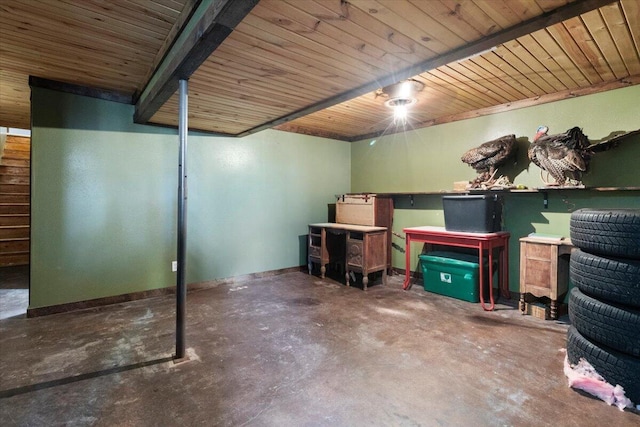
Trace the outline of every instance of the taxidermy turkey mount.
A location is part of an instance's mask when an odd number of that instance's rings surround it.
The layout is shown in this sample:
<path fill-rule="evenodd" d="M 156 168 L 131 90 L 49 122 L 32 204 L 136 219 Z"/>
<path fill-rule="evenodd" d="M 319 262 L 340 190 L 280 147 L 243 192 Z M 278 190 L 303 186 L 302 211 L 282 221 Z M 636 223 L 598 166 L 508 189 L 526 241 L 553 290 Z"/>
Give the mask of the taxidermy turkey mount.
<path fill-rule="evenodd" d="M 548 127 L 540 126 L 528 150 L 528 158 L 541 169 L 541 180 L 548 186 L 567 187 L 565 186 L 584 187 L 582 180 L 583 174 L 588 172 L 592 156 L 597 153 L 608 150 L 617 146 L 621 140 L 633 135 L 640 134 L 640 129 L 615 136 L 609 139 L 592 144 L 579 127 L 574 127 L 561 134 L 547 135 Z M 547 173 L 546 179 L 542 171 Z M 554 181 L 549 180 L 550 176 Z"/>
<path fill-rule="evenodd" d="M 470 183 L 470 188 L 491 188 L 497 186 L 503 188 L 511 186 L 509 178 L 502 176 L 495 178 L 498 167 L 506 163 L 508 159 L 514 157 L 517 151 L 516 138 L 514 134 L 501 137 L 491 141 L 486 142 L 477 147 L 470 149 L 462 155 L 461 160 L 476 170 L 479 175 Z"/>

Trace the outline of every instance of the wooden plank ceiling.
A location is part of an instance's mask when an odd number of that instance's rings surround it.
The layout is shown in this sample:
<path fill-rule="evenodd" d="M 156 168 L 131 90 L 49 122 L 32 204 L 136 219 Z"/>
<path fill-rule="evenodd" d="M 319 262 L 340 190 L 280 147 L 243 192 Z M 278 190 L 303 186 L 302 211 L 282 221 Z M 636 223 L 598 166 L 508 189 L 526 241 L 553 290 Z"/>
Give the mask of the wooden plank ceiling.
<path fill-rule="evenodd" d="M 223 134 L 242 136 L 268 127 L 352 141 L 404 129 L 393 124 L 390 109 L 384 105 L 385 97 L 376 96 L 377 88 L 410 77 L 425 84 L 411 109 L 407 126 L 416 128 L 640 83 L 640 1 L 633 0 L 261 0 L 190 78 L 189 119 L 191 128 Z M 29 75 L 123 94 L 134 103 L 199 0 L 38 0 L 4 0 L 0 5 L 0 126 L 29 128 Z M 151 118 L 150 123 L 177 126 L 177 95 L 172 96 Z"/>

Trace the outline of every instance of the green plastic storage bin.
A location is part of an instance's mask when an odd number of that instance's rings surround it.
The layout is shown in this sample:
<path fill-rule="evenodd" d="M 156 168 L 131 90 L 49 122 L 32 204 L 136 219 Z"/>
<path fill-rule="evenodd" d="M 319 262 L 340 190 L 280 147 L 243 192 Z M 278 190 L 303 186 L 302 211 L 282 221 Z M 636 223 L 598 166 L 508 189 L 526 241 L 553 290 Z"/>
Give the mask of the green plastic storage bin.
<path fill-rule="evenodd" d="M 478 255 L 473 255 L 453 252 L 435 251 L 419 256 L 421 262 L 424 282 L 424 289 L 427 291 L 475 303 L 479 302 L 479 270 Z M 489 299 L 488 277 L 488 260 L 485 259 L 484 271 L 485 277 L 485 288 L 484 297 L 485 301 Z"/>

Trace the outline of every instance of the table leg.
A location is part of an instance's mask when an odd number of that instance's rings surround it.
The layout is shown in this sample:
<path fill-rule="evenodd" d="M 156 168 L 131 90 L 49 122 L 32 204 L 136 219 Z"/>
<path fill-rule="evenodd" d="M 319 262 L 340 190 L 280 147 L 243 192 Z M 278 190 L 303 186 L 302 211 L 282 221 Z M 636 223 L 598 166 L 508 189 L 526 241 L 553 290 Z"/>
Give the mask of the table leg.
<path fill-rule="evenodd" d="M 362 280 L 363 284 L 363 290 L 367 291 L 368 281 L 369 283 L 368 274 L 365 272 L 363 272 L 363 276 Z"/>
<path fill-rule="evenodd" d="M 504 248 L 505 247 L 501 246 L 497 248 L 499 249 L 498 258 L 498 290 L 499 294 L 497 295 L 507 298 L 509 298 L 505 296 L 504 289 L 505 272 L 504 267 Z"/>
<path fill-rule="evenodd" d="M 405 240 L 405 277 L 403 285 L 403 290 L 407 290 L 410 286 L 410 264 L 411 260 L 410 251 L 410 246 L 411 240 L 409 234 L 407 234 Z"/>
<path fill-rule="evenodd" d="M 494 289 L 493 284 L 494 270 L 493 255 L 494 249 L 493 244 L 489 244 L 488 250 L 489 254 L 488 253 L 489 259 L 489 273 L 488 277 L 489 295 L 490 300 L 491 304 L 490 310 L 494 310 L 493 309 L 495 305 L 493 291 Z"/>
<path fill-rule="evenodd" d="M 486 307 L 484 299 L 484 270 L 483 255 L 485 248 L 483 242 L 480 242 L 478 250 L 479 250 L 479 282 L 480 302 L 483 310 L 488 311 L 492 311 L 495 305 L 493 296 L 492 281 L 492 277 L 489 277 L 489 286 L 490 306 Z M 491 274 L 493 267 L 492 268 L 493 257 L 491 245 L 487 249 L 489 253 L 489 273 Z"/>
<path fill-rule="evenodd" d="M 325 277 L 326 270 L 326 266 L 323 264 L 322 263 L 320 268 L 321 274 L 321 278 L 324 279 Z"/>
<path fill-rule="evenodd" d="M 550 307 L 550 319 L 553 320 L 557 320 L 558 316 L 558 301 L 556 300 L 551 300 Z"/>
<path fill-rule="evenodd" d="M 479 297 L 482 308 L 486 310 L 485 306 L 484 295 L 484 285 L 483 256 L 483 252 L 482 243 L 479 244 L 478 250 L 479 270 L 478 268 L 479 277 L 478 282 L 479 280 Z"/>
<path fill-rule="evenodd" d="M 501 254 L 501 272 L 500 287 L 503 298 L 510 299 L 511 297 L 509 287 L 509 258 L 508 249 L 509 237 L 507 237 L 502 241 Z"/>
<path fill-rule="evenodd" d="M 519 309 L 520 309 L 522 315 L 525 315 L 526 313 L 525 293 L 520 293 L 519 305 Z"/>
<path fill-rule="evenodd" d="M 348 268 L 347 267 L 345 276 L 346 282 L 345 281 L 346 285 L 346 286 L 350 286 L 350 276 Z"/>

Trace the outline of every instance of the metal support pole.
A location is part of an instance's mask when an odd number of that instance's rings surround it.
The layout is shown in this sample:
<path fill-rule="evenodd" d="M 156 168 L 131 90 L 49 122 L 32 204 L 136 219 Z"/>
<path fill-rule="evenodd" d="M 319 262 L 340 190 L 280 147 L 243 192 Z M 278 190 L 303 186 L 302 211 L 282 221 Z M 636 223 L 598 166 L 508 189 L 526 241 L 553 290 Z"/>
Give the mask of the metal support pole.
<path fill-rule="evenodd" d="M 187 201 L 187 170 L 186 166 L 188 121 L 188 84 L 187 80 L 179 80 L 179 169 L 177 228 L 177 260 L 176 311 L 176 350 L 175 359 L 185 359 L 185 329 L 186 306 L 186 245 L 187 219 L 186 215 Z"/>

